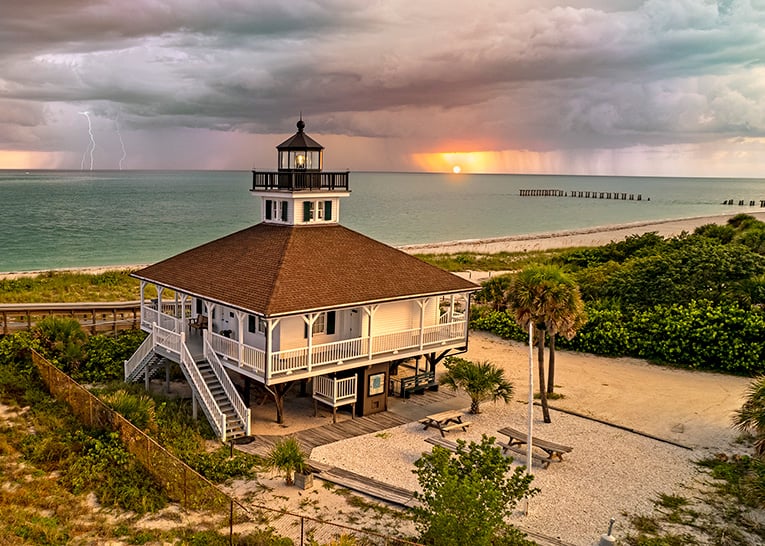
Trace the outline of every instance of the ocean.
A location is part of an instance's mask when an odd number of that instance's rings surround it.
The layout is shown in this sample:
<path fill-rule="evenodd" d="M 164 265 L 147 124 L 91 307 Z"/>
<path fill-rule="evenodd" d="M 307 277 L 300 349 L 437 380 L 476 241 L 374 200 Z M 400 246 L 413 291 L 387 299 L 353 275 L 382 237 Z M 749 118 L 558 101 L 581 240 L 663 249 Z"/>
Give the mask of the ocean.
<path fill-rule="evenodd" d="M 341 201 L 341 224 L 394 246 L 569 230 L 624 223 L 761 211 L 760 201 L 765 199 L 765 179 L 619 177 L 421 173 L 350 172 L 351 196 Z M 259 222 L 259 200 L 249 194 L 252 177 L 251 171 L 0 171 L 0 217 L 4 224 L 0 241 L 0 272 L 151 263 Z M 569 193 L 583 191 L 633 194 L 634 200 L 567 197 L 521 197 L 521 189 L 556 189 Z M 722 204 L 732 198 L 734 205 Z"/>

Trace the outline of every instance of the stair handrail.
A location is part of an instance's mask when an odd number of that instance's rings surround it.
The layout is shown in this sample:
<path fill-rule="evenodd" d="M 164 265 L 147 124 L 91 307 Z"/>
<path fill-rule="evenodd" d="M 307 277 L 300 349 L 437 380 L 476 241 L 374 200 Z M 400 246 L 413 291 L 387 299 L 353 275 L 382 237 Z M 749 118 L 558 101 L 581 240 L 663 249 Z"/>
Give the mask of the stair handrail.
<path fill-rule="evenodd" d="M 202 376 L 185 341 L 185 335 L 181 332 L 181 356 L 180 354 L 181 365 L 199 398 L 205 411 L 210 419 L 212 425 L 222 442 L 226 442 L 226 416 L 219 407 Z"/>
<path fill-rule="evenodd" d="M 210 343 L 207 329 L 204 332 L 204 340 L 203 353 L 224 390 L 235 411 L 237 416 L 244 425 L 245 431 L 245 435 L 249 436 L 251 431 L 250 414 L 250 408 L 246 407 L 244 402 L 239 395 L 230 377 L 224 368 L 217 354 Z"/>
<path fill-rule="evenodd" d="M 149 333 L 145 339 L 129 359 L 124 361 L 125 382 L 142 363 L 147 356 L 154 350 L 154 337 L 152 333 Z"/>

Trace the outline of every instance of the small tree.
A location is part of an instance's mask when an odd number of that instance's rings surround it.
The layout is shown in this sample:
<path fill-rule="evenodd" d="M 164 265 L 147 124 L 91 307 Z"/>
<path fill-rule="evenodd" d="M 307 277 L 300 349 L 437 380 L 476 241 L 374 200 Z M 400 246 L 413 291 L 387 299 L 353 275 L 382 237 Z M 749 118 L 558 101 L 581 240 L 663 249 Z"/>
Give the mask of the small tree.
<path fill-rule="evenodd" d="M 741 430 L 751 432 L 755 438 L 755 450 L 760 457 L 765 456 L 765 375 L 757 377 L 750 383 L 747 395 L 744 403 L 740 409 L 735 412 L 733 419 L 735 426 Z"/>
<path fill-rule="evenodd" d="M 449 357 L 445 363 L 447 371 L 440 379 L 439 383 L 454 390 L 463 389 L 471 399 L 470 414 L 480 414 L 479 402 L 489 400 L 496 401 L 500 399 L 507 403 L 512 399 L 513 386 L 504 376 L 504 370 L 487 361 L 476 363 L 457 357 Z"/>
<path fill-rule="evenodd" d="M 457 451 L 454 457 L 445 449 L 435 445 L 431 453 L 425 453 L 415 463 L 417 478 L 423 493 L 415 492 L 415 498 L 423 504 L 414 508 L 415 521 L 421 532 L 421 540 L 428 544 L 449 545 L 483 545 L 496 544 L 519 545 L 533 544 L 525 540 L 523 534 L 505 521 L 521 498 L 535 494 L 538 490 L 529 488 L 533 477 L 525 472 L 525 467 L 517 467 L 508 478 L 512 459 L 502 455 L 500 448 L 494 444 L 494 438 L 484 435 L 479 443 L 457 440 Z"/>
<path fill-rule="evenodd" d="M 294 476 L 295 472 L 304 473 L 308 467 L 307 462 L 308 456 L 302 449 L 298 440 L 294 437 L 290 436 L 279 440 L 272 446 L 265 460 L 265 466 L 270 469 L 278 471 L 285 479 L 286 485 L 292 485 L 294 482 Z"/>

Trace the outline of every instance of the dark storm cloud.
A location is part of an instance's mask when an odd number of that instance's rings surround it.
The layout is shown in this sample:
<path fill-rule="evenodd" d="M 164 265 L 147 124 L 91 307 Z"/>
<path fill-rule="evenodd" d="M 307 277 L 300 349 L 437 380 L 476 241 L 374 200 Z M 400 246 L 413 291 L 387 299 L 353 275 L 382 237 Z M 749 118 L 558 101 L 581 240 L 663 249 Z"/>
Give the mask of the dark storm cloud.
<path fill-rule="evenodd" d="M 703 142 L 733 136 L 760 137 L 765 134 L 765 67 L 765 0 L 662 0 L 518 1 L 514 2 L 420 1 L 359 2 L 346 0 L 316 2 L 148 0 L 99 2 L 80 0 L 24 2 L 3 2 L 0 26 L 0 97 L 19 110 L 19 122 L 12 115 L 0 116 L 0 147 L 13 148 L 52 138 L 54 125 L 65 128 L 67 116 L 81 124 L 76 112 L 86 109 L 133 130 L 188 128 L 261 133 L 288 132 L 298 111 L 310 115 L 312 131 L 354 136 L 415 139 L 459 132 L 459 137 L 524 149 L 613 148 L 647 144 Z"/>

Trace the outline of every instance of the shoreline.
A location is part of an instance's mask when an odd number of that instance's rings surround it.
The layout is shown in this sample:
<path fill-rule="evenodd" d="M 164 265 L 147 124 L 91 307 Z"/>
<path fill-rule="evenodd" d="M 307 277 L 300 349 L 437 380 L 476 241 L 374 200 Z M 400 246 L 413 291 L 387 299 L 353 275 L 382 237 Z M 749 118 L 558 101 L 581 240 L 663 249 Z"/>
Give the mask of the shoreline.
<path fill-rule="evenodd" d="M 577 247 L 601 246 L 631 236 L 654 232 L 664 237 L 670 237 L 678 235 L 684 231 L 691 232 L 698 227 L 709 223 L 724 224 L 732 217 L 740 212 L 713 216 L 690 217 L 597 226 L 579 229 L 449 241 L 402 245 L 395 247 L 410 254 L 451 254 L 469 252 L 488 254 L 503 252 L 518 252 L 539 251 Z M 119 271 L 140 269 L 150 264 L 127 264 L 123 265 L 91 266 L 54 268 L 41 270 L 0 272 L 0 280 L 12 279 L 35 276 L 50 272 L 67 272 L 91 274 L 98 274 L 110 271 Z M 765 223 L 765 211 L 745 212 Z"/>

